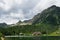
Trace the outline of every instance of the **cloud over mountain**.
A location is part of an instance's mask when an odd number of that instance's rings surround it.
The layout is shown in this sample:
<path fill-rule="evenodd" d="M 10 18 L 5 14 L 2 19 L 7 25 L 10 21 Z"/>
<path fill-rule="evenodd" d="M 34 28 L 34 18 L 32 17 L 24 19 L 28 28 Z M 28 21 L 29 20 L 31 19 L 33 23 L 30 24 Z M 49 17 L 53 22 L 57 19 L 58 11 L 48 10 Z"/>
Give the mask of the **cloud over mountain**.
<path fill-rule="evenodd" d="M 3 22 L 7 22 L 5 23 L 10 24 L 18 22 L 20 20 L 30 19 L 39 12 L 40 12 L 45 9 L 53 5 L 55 5 L 60 6 L 60 1 L 58 0 L 0 0 L 0 23 Z"/>

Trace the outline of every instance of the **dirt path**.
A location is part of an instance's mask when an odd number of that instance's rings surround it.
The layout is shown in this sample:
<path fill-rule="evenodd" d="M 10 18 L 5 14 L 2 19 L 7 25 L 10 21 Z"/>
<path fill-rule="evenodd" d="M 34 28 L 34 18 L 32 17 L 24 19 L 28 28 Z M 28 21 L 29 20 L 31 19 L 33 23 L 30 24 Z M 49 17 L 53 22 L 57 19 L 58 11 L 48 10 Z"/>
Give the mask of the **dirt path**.
<path fill-rule="evenodd" d="M 5 40 L 5 38 L 3 37 L 1 37 L 1 40 Z"/>

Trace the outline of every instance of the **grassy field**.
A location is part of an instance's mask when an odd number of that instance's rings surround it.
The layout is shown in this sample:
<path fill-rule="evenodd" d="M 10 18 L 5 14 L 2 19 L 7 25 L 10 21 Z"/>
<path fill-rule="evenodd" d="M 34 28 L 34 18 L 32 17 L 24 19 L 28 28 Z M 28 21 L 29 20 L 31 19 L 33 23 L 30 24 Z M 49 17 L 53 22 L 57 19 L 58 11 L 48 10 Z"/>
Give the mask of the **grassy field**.
<path fill-rule="evenodd" d="M 56 31 L 48 35 L 49 36 L 60 36 L 60 30 L 56 30 Z"/>

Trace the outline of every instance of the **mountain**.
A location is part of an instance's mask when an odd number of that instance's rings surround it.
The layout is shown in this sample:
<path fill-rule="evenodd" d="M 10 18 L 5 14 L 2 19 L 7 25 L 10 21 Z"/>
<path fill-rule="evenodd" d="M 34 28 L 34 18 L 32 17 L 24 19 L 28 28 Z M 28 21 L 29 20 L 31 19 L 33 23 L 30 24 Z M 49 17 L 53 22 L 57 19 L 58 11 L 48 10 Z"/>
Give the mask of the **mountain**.
<path fill-rule="evenodd" d="M 0 23 L 0 27 L 5 28 L 3 27 L 7 27 L 7 24 L 5 23 Z"/>
<path fill-rule="evenodd" d="M 24 21 L 19 21 L 15 24 L 18 25 L 31 25 L 32 24 L 30 20 L 26 20 Z"/>
<path fill-rule="evenodd" d="M 36 15 L 31 19 L 33 25 L 34 24 L 40 23 L 44 22 L 42 23 L 54 24 L 59 24 L 60 22 L 60 7 L 58 7 L 54 5 L 44 10 L 40 13 L 39 13 Z"/>
<path fill-rule="evenodd" d="M 26 22 L 26 26 L 28 24 L 34 24 L 43 23 L 52 24 L 56 25 L 60 23 L 59 19 L 60 21 L 60 7 L 58 7 L 55 5 L 52 6 L 44 10 L 40 13 L 39 13 L 32 18 L 33 19 L 23 21 L 23 22 L 20 21 L 16 24 L 25 24 Z"/>
<path fill-rule="evenodd" d="M 5 34 L 5 33 L 9 34 L 14 35 L 12 34 L 16 35 L 22 32 L 23 33 L 30 33 L 28 34 L 36 32 L 41 32 L 42 34 L 47 36 L 48 35 L 53 35 L 51 36 L 55 35 L 59 35 L 60 31 L 60 24 L 59 26 L 60 22 L 60 7 L 58 7 L 54 5 L 44 10 L 40 13 L 39 13 L 32 18 L 33 19 L 22 21 L 24 22 L 20 21 L 19 21 L 15 24 L 10 25 L 10 28 L 5 29 L 5 32 L 4 31 L 0 31 Z M 2 26 L 3 28 L 6 24 L 4 23 L 3 23 L 2 24 L 1 28 Z M 3 26 L 3 24 L 4 24 L 4 26 Z M 35 24 L 36 24 L 36 25 L 35 26 Z M 1 30 L 2 30 L 3 29 L 1 29 Z"/>

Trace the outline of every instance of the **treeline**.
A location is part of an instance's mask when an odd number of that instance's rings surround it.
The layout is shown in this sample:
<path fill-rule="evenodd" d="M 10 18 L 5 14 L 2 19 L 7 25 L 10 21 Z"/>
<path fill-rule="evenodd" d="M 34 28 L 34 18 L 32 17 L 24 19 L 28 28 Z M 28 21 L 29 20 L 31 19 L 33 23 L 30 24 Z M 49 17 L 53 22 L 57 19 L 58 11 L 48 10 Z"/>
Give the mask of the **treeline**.
<path fill-rule="evenodd" d="M 4 35 L 19 35 L 19 33 L 31 33 L 36 32 L 47 33 L 51 33 L 57 30 L 58 28 L 58 26 L 51 25 L 47 24 L 43 24 L 42 22 L 42 24 L 30 25 L 24 25 L 20 26 L 18 25 L 6 28 L 0 28 L 0 33 L 2 33 Z"/>

